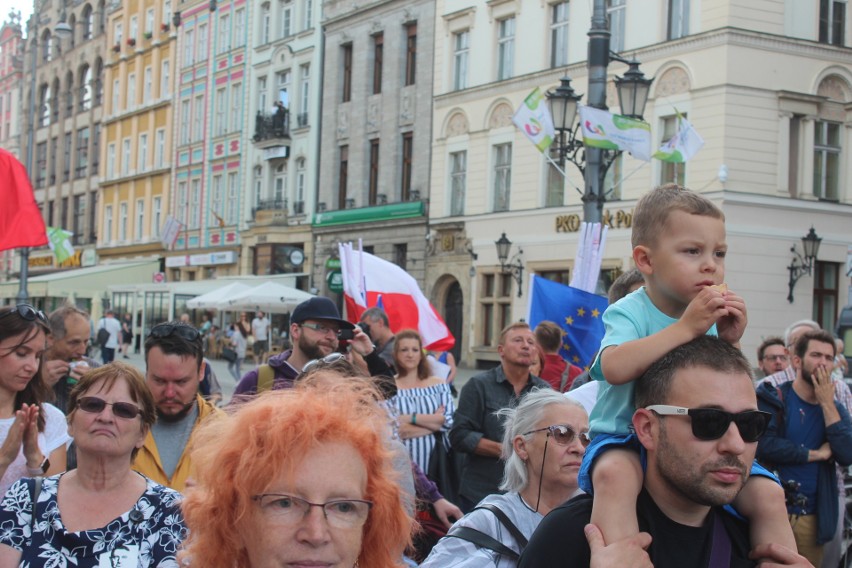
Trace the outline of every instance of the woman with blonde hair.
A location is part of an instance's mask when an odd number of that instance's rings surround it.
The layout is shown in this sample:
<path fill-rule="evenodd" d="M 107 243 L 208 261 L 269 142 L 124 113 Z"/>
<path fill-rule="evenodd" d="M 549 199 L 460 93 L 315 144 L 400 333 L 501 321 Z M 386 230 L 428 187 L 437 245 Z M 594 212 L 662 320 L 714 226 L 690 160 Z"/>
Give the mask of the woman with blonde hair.
<path fill-rule="evenodd" d="M 388 415 L 375 403 L 382 397 L 365 379 L 351 378 L 345 381 L 300 382 L 292 389 L 268 392 L 238 407 L 235 412 L 206 422 L 197 433 L 192 456 L 196 468 L 195 485 L 188 490 L 182 507 L 190 533 L 183 552 L 191 565 L 260 568 L 295 565 L 315 565 L 330 568 L 395 568 L 401 565 L 402 552 L 410 539 L 412 520 L 405 511 L 386 439 Z"/>

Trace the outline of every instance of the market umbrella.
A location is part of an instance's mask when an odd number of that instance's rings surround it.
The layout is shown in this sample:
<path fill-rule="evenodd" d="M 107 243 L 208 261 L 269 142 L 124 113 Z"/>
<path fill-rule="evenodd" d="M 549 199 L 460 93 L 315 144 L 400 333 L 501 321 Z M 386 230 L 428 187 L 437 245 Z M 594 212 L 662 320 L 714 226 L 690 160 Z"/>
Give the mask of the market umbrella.
<path fill-rule="evenodd" d="M 196 297 L 188 301 L 186 305 L 191 309 L 224 309 L 229 308 L 228 300 L 252 289 L 251 287 L 239 282 L 232 282 L 202 295 Z"/>
<path fill-rule="evenodd" d="M 260 310 L 271 313 L 280 313 L 289 312 L 299 304 L 306 300 L 310 299 L 313 295 L 295 288 L 278 283 L 270 281 L 231 297 L 227 301 L 227 306 L 222 306 L 221 309 L 240 311 Z"/>

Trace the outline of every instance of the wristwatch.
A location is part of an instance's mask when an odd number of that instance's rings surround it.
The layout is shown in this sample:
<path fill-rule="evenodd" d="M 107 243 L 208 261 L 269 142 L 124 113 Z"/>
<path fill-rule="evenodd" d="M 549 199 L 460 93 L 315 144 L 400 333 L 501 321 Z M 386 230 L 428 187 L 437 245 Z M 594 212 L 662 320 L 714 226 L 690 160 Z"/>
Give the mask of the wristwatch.
<path fill-rule="evenodd" d="M 49 459 L 46 455 L 43 460 L 39 466 L 35 468 L 27 468 L 30 475 L 34 476 L 38 475 L 42 475 L 46 473 L 50 467 L 50 463 Z"/>

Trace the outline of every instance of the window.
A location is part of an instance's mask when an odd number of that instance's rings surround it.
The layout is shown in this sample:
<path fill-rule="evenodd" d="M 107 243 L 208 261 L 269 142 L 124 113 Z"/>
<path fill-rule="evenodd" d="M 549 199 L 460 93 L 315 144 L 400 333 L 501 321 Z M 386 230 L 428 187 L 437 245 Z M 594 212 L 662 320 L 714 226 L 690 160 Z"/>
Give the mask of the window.
<path fill-rule="evenodd" d="M 180 121 L 180 125 L 179 134 L 180 138 L 179 142 L 181 145 L 190 143 L 190 112 L 191 112 L 189 100 L 181 100 Z"/>
<path fill-rule="evenodd" d="M 626 0 L 607 0 L 607 10 L 609 21 L 609 26 L 611 35 L 610 40 L 610 50 L 616 52 L 620 52 L 624 50 L 625 23 Z"/>
<path fill-rule="evenodd" d="M 493 211 L 505 211 L 509 210 L 510 200 L 511 174 L 511 160 L 512 148 L 511 143 L 504 143 L 493 146 L 494 166 L 494 194 Z"/>
<path fill-rule="evenodd" d="M 223 14 L 219 20 L 219 40 L 218 53 L 224 53 L 231 50 L 231 41 L 230 16 L 227 14 Z"/>
<path fill-rule="evenodd" d="M 281 37 L 286 37 L 292 34 L 292 18 L 293 14 L 292 3 L 288 0 L 284 0 L 281 9 Z"/>
<path fill-rule="evenodd" d="M 113 82 L 112 98 L 112 102 L 111 107 L 112 114 L 118 114 L 120 111 L 120 80 L 116 78 Z"/>
<path fill-rule="evenodd" d="M 84 242 L 83 237 L 84 225 L 86 217 L 86 202 L 85 195 L 77 195 L 73 197 L 73 215 L 71 232 L 73 232 L 72 241 L 73 244 L 79 244 Z"/>
<path fill-rule="evenodd" d="M 89 66 L 84 66 L 80 73 L 79 92 L 79 111 L 86 111 L 91 109 L 92 105 L 92 98 L 93 84 L 92 71 Z"/>
<path fill-rule="evenodd" d="M 227 215 L 226 220 L 229 225 L 234 225 L 237 223 L 238 215 L 238 205 L 239 183 L 238 175 L 235 171 L 228 174 L 228 186 L 227 209 Z"/>
<path fill-rule="evenodd" d="M 547 192 L 545 198 L 545 207 L 561 207 L 564 203 L 564 179 L 562 174 L 553 163 L 548 162 L 547 167 Z"/>
<path fill-rule="evenodd" d="M 417 23 L 411 23 L 406 26 L 406 49 L 405 72 L 405 85 L 407 86 L 415 84 L 416 76 L 417 35 Z"/>
<path fill-rule="evenodd" d="M 48 160 L 48 170 L 47 174 L 48 178 L 48 184 L 54 184 L 56 180 L 56 166 L 58 150 L 58 137 L 53 137 L 50 141 Z"/>
<path fill-rule="evenodd" d="M 113 179 L 115 176 L 116 147 L 115 143 L 109 143 L 107 149 L 106 172 L 106 179 Z"/>
<path fill-rule="evenodd" d="M 201 94 L 196 96 L 193 102 L 193 115 L 192 138 L 193 141 L 197 141 L 203 139 L 203 124 L 205 107 L 204 109 L 204 95 Z"/>
<path fill-rule="evenodd" d="M 285 108 L 289 109 L 290 107 L 289 95 L 291 75 L 290 69 L 278 72 L 276 72 L 276 81 L 278 92 L 278 100 L 282 102 Z"/>
<path fill-rule="evenodd" d="M 94 86 L 93 84 L 94 98 L 94 106 L 100 106 L 103 101 L 103 65 L 102 60 L 98 58 L 95 65 Z"/>
<path fill-rule="evenodd" d="M 348 44 L 341 46 L 342 54 L 342 63 L 343 67 L 342 72 L 342 102 L 349 102 L 351 99 L 352 63 L 353 48 L 351 44 Z"/>
<path fill-rule="evenodd" d="M 104 209 L 104 243 L 111 243 L 113 236 L 113 205 L 107 205 Z"/>
<path fill-rule="evenodd" d="M 93 125 L 92 145 L 91 158 L 91 175 L 98 175 L 98 171 L 100 155 L 99 144 L 100 146 L 101 130 L 101 123 L 97 123 Z"/>
<path fill-rule="evenodd" d="M 216 90 L 216 113 L 214 125 L 215 129 L 215 135 L 220 136 L 227 133 L 227 119 L 226 115 L 227 103 L 227 93 L 225 87 Z M 197 139 L 201 139 L 200 135 Z"/>
<path fill-rule="evenodd" d="M 201 183 L 199 179 L 195 179 L 191 181 L 192 188 L 191 199 L 189 204 L 191 217 L 189 225 L 190 229 L 198 229 L 200 226 L 201 200 Z"/>
<path fill-rule="evenodd" d="M 119 233 L 118 240 L 123 243 L 127 241 L 128 217 L 128 207 L 126 202 L 120 202 L 119 219 Z"/>
<path fill-rule="evenodd" d="M 223 185 L 223 180 L 221 175 L 217 175 L 213 177 L 211 201 L 211 209 L 217 216 L 223 213 L 223 198 L 224 194 Z M 211 214 L 208 225 L 210 227 L 214 227 L 218 226 L 218 222 L 215 216 Z"/>
<path fill-rule="evenodd" d="M 259 38 L 261 46 L 270 42 L 270 5 L 268 2 L 261 5 L 260 30 Z"/>
<path fill-rule="evenodd" d="M 394 259 L 394 263 L 404 270 L 406 269 L 407 257 L 407 243 L 393 244 Z"/>
<path fill-rule="evenodd" d="M 235 11 L 234 18 L 234 47 L 240 47 L 245 45 L 245 23 L 246 13 L 244 8 Z"/>
<path fill-rule="evenodd" d="M 162 222 L 162 197 L 158 196 L 152 199 L 152 218 L 151 233 L 152 237 L 160 237 L 160 229 Z"/>
<path fill-rule="evenodd" d="M 254 198 L 253 202 L 255 207 L 259 207 L 262 195 L 263 185 L 264 187 L 263 178 L 263 170 L 262 166 L 256 166 L 254 169 L 254 177 L 255 181 L 254 190 Z"/>
<path fill-rule="evenodd" d="M 94 24 L 93 11 L 90 5 L 86 5 L 83 10 L 82 14 L 83 36 L 83 40 L 88 40 L 93 37 L 94 29 Z"/>
<path fill-rule="evenodd" d="M 160 98 L 169 98 L 170 88 L 170 75 L 169 60 L 167 59 L 162 61 L 161 67 L 160 88 Z"/>
<path fill-rule="evenodd" d="M 274 188 L 273 198 L 277 206 L 280 207 L 285 198 L 286 192 L 286 170 L 283 165 L 276 167 L 273 186 Z"/>
<path fill-rule="evenodd" d="M 379 152 L 380 146 L 379 139 L 370 139 L 369 164 L 368 200 L 368 205 L 376 205 L 377 201 L 379 177 Z"/>
<path fill-rule="evenodd" d="M 454 34 L 454 49 L 453 72 L 453 90 L 459 90 L 465 89 L 468 85 L 469 38 L 469 31 L 465 30 Z"/>
<path fill-rule="evenodd" d="M 383 53 L 383 34 L 380 33 L 373 36 L 373 91 L 372 89 L 373 94 L 380 94 L 382 89 Z"/>
<path fill-rule="evenodd" d="M 154 21 L 155 23 L 154 8 L 150 8 L 146 11 L 145 20 L 145 25 L 144 30 L 146 34 L 154 34 Z"/>
<path fill-rule="evenodd" d="M 164 167 L 165 161 L 165 129 L 158 129 L 155 134 L 154 163 L 155 169 L 159 169 Z"/>
<path fill-rule="evenodd" d="M 258 78 L 257 84 L 258 98 L 258 110 L 261 112 L 268 112 L 267 103 L 267 80 L 266 76 Z"/>
<path fill-rule="evenodd" d="M 128 40 L 138 41 L 139 37 L 138 36 L 138 17 L 134 15 L 130 19 L 128 31 Z"/>
<path fill-rule="evenodd" d="M 121 46 L 123 39 L 123 23 L 119 21 L 114 24 L 114 33 L 115 45 Z"/>
<path fill-rule="evenodd" d="M 685 164 L 665 162 L 661 161 L 661 171 L 660 184 L 675 183 L 680 185 L 684 185 L 685 179 Z M 667 143 L 672 137 L 676 135 L 678 123 L 677 116 L 662 117 L 662 136 L 661 145 Z M 682 115 L 686 118 L 686 114 Z"/>
<path fill-rule="evenodd" d="M 137 104 L 136 83 L 136 77 L 135 73 L 130 73 L 127 77 L 127 92 L 126 109 L 131 110 L 135 108 Z"/>
<path fill-rule="evenodd" d="M 514 50 L 515 18 L 511 17 L 503 20 L 500 20 L 498 24 L 498 80 L 504 80 L 512 77 L 514 64 L 513 62 Z"/>
<path fill-rule="evenodd" d="M 171 0 L 164 0 L 163 4 L 162 19 L 162 23 L 169 25 L 171 25 L 172 14 L 171 7 Z"/>
<path fill-rule="evenodd" d="M 568 65 L 568 38 L 569 16 L 569 2 L 565 0 L 551 6 L 551 25 L 550 29 L 551 51 L 550 63 L 551 67 L 558 67 Z"/>
<path fill-rule="evenodd" d="M 72 132 L 66 132 L 64 136 L 63 153 L 63 172 L 62 181 L 70 181 L 71 160 L 72 140 Z"/>
<path fill-rule="evenodd" d="M 838 263 L 816 261 L 814 269 L 813 319 L 819 323 L 822 329 L 833 330 L 836 326 L 836 316 L 838 312 L 838 295 L 840 270 L 842 266 Z"/>
<path fill-rule="evenodd" d="M 450 204 L 450 214 L 453 216 L 464 215 L 466 192 L 466 151 L 450 152 L 450 185 L 451 189 Z"/>
<path fill-rule="evenodd" d="M 348 173 L 348 146 L 341 146 L 339 150 L 339 171 L 338 194 L 338 209 L 344 209 L 347 193 Z"/>
<path fill-rule="evenodd" d="M 402 135 L 402 159 L 401 182 L 401 201 L 407 201 L 411 198 L 413 161 L 413 133 L 407 132 Z"/>
<path fill-rule="evenodd" d="M 480 342 L 482 346 L 496 346 L 500 331 L 511 322 L 512 274 L 491 273 L 482 275 L 479 297 L 480 311 L 482 326 L 480 330 Z"/>
<path fill-rule="evenodd" d="M 76 149 L 75 179 L 79 179 L 87 176 L 88 172 L 89 138 L 89 127 L 85 127 L 77 130 Z"/>
<path fill-rule="evenodd" d="M 143 97 L 142 104 L 148 104 L 152 102 L 152 93 L 153 73 L 151 67 L 146 67 L 144 71 L 143 86 Z"/>
<path fill-rule="evenodd" d="M 840 46 L 844 46 L 845 32 L 846 8 L 847 0 L 820 0 L 819 42 Z"/>
<path fill-rule="evenodd" d="M 191 66 L 194 62 L 194 52 L 195 44 L 194 46 L 195 39 L 194 34 L 194 30 L 190 29 L 185 31 L 184 42 L 183 65 L 186 67 Z"/>
<path fill-rule="evenodd" d="M 144 199 L 137 199 L 135 209 L 135 239 L 138 241 L 142 241 L 144 233 L 144 228 L 145 218 L 144 207 L 145 203 Z"/>
<path fill-rule="evenodd" d="M 814 143 L 814 163 L 813 194 L 820 199 L 836 201 L 840 198 L 838 190 L 841 158 L 841 123 L 818 120 L 815 122 Z"/>
<path fill-rule="evenodd" d="M 143 172 L 148 170 L 148 133 L 144 133 L 139 135 L 138 146 L 138 156 L 137 167 L 138 171 Z"/>
<path fill-rule="evenodd" d="M 41 188 L 45 186 L 47 171 L 47 141 L 36 144 L 36 187 Z"/>
<path fill-rule="evenodd" d="M 240 122 L 242 114 L 242 100 L 243 100 L 241 83 L 236 83 L 231 86 L 231 107 L 230 116 L 231 126 L 229 131 L 234 132 L 238 132 L 241 126 Z"/>
<path fill-rule="evenodd" d="M 668 0 L 668 39 L 672 40 L 680 38 L 689 34 L 689 16 L 690 0 Z"/>
<path fill-rule="evenodd" d="M 121 175 L 125 176 L 130 174 L 131 146 L 131 142 L 130 138 L 125 138 L 122 142 L 121 172 Z"/>
<path fill-rule="evenodd" d="M 304 8 L 303 12 L 304 18 L 303 25 L 303 29 L 309 29 L 312 27 L 313 15 L 313 0 L 304 0 Z"/>
<path fill-rule="evenodd" d="M 187 184 L 184 180 L 178 183 L 178 192 L 176 198 L 177 202 L 175 208 L 177 216 L 177 220 L 181 222 L 184 226 L 188 226 L 187 211 L 187 201 L 188 197 L 187 192 Z"/>
<path fill-rule="evenodd" d="M 306 161 L 303 157 L 296 160 L 296 193 L 294 207 L 294 214 L 304 214 L 304 201 L 306 182 Z"/>
<path fill-rule="evenodd" d="M 197 54 L 196 61 L 204 61 L 208 59 L 209 43 L 209 28 L 207 22 L 199 24 L 197 32 L 198 34 L 197 39 L 198 43 L 196 52 Z M 219 53 L 222 53 L 221 46 L 221 40 L 220 38 Z"/>
<path fill-rule="evenodd" d="M 300 73 L 301 81 L 300 90 L 299 113 L 297 120 L 297 127 L 305 127 L 309 124 L 308 120 L 309 114 L 308 114 L 310 99 L 310 64 L 304 64 L 300 66 Z"/>
<path fill-rule="evenodd" d="M 89 193 L 89 211 L 88 228 L 90 232 L 88 240 L 90 242 L 95 242 L 97 238 L 96 219 L 98 209 L 97 208 L 97 201 L 98 191 L 96 190 Z"/>

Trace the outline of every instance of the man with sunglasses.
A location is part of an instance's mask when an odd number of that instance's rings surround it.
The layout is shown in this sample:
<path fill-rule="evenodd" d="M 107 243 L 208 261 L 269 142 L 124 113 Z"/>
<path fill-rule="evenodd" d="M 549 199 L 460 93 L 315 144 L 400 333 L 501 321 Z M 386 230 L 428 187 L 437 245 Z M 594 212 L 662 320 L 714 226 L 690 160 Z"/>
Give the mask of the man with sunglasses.
<path fill-rule="evenodd" d="M 519 568 L 610 566 L 676 567 L 755 566 L 758 561 L 774 562 L 781 566 L 810 566 L 805 558 L 775 543 L 760 545 L 750 552 L 748 525 L 723 509 L 735 499 L 748 478 L 759 439 L 771 417 L 758 409 L 748 360 L 732 345 L 712 336 L 701 336 L 678 347 L 654 363 L 636 383 L 633 425 L 645 465 L 643 485 L 636 507 L 641 533 L 605 546 L 600 530 L 590 523 L 592 496 L 579 496 L 550 512 L 534 533 L 520 561 Z"/>
<path fill-rule="evenodd" d="M 788 503 L 788 511 L 799 551 L 816 566 L 820 566 L 823 556 L 823 545 L 834 537 L 838 519 L 838 490 L 834 461 L 844 467 L 852 464 L 852 421 L 845 407 L 834 400 L 835 389 L 830 376 L 835 356 L 835 343 L 832 335 L 824 331 L 810 331 L 800 336 L 794 347 L 792 366 L 796 373 L 794 381 L 775 386 L 764 382 L 758 390 L 758 401 L 761 408 L 774 414 L 767 433 L 758 446 L 758 458 L 777 467 L 782 481 L 793 480 L 798 486 L 797 494 L 805 498 Z"/>
<path fill-rule="evenodd" d="M 203 378 L 203 344 L 200 332 L 192 326 L 178 321 L 154 325 L 145 341 L 146 383 L 153 396 L 157 409 L 157 419 L 145 438 L 144 444 L 134 460 L 133 469 L 161 484 L 181 492 L 185 490 L 187 479 L 192 475 L 192 463 L 187 449 L 193 432 L 206 419 L 219 411 L 199 394 L 199 386 Z"/>

